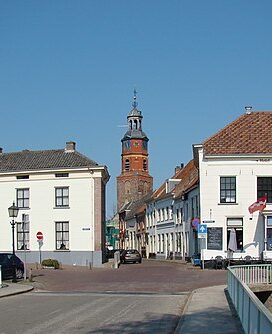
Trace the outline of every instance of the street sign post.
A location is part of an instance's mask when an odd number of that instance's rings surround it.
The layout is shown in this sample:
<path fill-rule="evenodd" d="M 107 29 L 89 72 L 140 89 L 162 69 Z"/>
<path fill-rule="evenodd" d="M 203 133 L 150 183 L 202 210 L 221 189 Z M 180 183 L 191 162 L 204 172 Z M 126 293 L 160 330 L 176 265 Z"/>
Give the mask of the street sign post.
<path fill-rule="evenodd" d="M 39 262 L 41 265 L 42 260 L 40 259 L 42 259 L 41 252 L 41 248 L 43 244 L 43 233 L 39 231 L 38 233 L 37 231 L 36 238 L 37 236 L 37 241 L 39 245 Z"/>
<path fill-rule="evenodd" d="M 202 239 L 203 238 L 207 238 L 207 225 L 205 224 L 199 224 L 198 227 L 198 238 Z"/>
<path fill-rule="evenodd" d="M 37 232 L 36 236 L 38 240 L 43 240 L 43 233 L 39 231 L 40 232 Z"/>
<path fill-rule="evenodd" d="M 201 239 L 200 241 L 202 245 L 201 248 L 201 255 L 202 269 L 204 269 L 204 250 L 206 247 L 207 229 L 207 225 L 205 224 L 199 224 L 198 227 L 198 238 Z"/>

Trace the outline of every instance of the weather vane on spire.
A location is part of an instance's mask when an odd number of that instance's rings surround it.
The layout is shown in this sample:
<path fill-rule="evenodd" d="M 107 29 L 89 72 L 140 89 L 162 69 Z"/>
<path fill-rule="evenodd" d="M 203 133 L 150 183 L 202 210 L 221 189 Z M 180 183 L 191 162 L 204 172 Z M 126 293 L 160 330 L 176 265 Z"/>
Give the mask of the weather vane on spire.
<path fill-rule="evenodd" d="M 137 92 L 135 87 L 134 89 L 134 93 L 132 106 L 134 107 L 132 108 L 136 108 L 138 104 L 136 100 L 137 98 Z"/>

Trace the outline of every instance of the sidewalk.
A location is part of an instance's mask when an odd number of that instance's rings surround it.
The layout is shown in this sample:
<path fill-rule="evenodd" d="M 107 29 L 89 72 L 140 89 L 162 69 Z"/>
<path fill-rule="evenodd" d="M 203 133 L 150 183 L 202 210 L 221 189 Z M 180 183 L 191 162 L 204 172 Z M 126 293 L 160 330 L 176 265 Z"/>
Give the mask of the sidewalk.
<path fill-rule="evenodd" d="M 226 286 L 222 285 L 218 286 L 203 288 L 195 290 L 189 298 L 182 317 L 174 334 L 216 334 L 220 333 L 225 334 L 242 334 L 244 333 L 241 325 L 239 319 L 231 309 L 225 293 Z"/>
<path fill-rule="evenodd" d="M 33 290 L 33 286 L 29 285 L 24 285 L 20 283 L 13 283 L 7 282 L 9 283 L 4 283 L 2 284 L 2 288 L 0 288 L 0 298 L 10 296 L 19 294 Z"/>

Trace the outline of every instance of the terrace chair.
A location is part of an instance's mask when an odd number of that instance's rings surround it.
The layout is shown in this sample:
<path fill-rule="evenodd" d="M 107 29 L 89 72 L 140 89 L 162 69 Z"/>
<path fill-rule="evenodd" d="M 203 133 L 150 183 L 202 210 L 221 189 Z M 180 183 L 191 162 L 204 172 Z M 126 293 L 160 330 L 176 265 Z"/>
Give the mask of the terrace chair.
<path fill-rule="evenodd" d="M 222 256 L 216 256 L 215 259 L 215 269 L 223 269 L 224 265 L 224 260 Z"/>
<path fill-rule="evenodd" d="M 244 264 L 247 265 L 248 265 L 252 264 L 252 260 L 253 260 L 251 256 L 247 255 L 248 256 L 245 256 L 244 260 Z"/>

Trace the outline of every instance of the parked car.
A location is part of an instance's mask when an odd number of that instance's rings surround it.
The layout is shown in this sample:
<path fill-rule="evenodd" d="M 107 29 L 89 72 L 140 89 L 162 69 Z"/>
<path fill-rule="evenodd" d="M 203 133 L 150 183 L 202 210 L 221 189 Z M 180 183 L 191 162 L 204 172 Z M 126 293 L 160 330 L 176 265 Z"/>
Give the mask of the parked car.
<path fill-rule="evenodd" d="M 110 250 L 108 248 L 106 251 L 106 257 L 109 258 L 107 259 L 114 258 L 114 254 L 117 250 L 118 252 L 119 250 L 120 254 L 125 250 L 123 249 L 114 249 Z"/>
<path fill-rule="evenodd" d="M 134 249 L 127 249 L 129 250 L 124 250 L 120 255 L 120 259 L 121 263 L 128 263 L 130 262 L 135 263 L 137 262 L 141 263 L 142 262 L 142 258 L 138 250 Z"/>
<path fill-rule="evenodd" d="M 2 274 L 2 278 L 5 279 L 12 278 L 13 276 L 13 264 L 15 267 L 15 271 L 17 280 L 18 279 L 23 278 L 24 272 L 24 264 L 20 259 L 20 258 L 15 255 L 11 253 L 0 253 L 0 262 Z"/>

